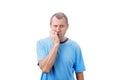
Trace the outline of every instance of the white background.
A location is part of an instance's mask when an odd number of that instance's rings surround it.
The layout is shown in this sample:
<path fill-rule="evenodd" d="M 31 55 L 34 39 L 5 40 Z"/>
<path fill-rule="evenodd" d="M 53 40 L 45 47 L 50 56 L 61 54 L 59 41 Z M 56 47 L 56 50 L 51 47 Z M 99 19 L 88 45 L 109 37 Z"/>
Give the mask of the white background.
<path fill-rule="evenodd" d="M 49 36 L 49 21 L 52 14 L 59 11 L 63 12 L 68 16 L 69 22 L 69 29 L 65 36 L 67 36 L 72 39 L 76 41 L 80 44 L 82 50 L 85 63 L 86 67 L 86 70 L 84 74 L 85 76 L 85 80 L 120 80 L 120 64 L 119 60 L 120 50 L 120 28 L 119 30 L 120 24 L 120 4 L 119 0 L 66 0 L 0 0 L 0 80 L 39 80 L 40 74 L 41 72 L 37 65 L 36 50 L 36 41 L 42 38 Z"/>

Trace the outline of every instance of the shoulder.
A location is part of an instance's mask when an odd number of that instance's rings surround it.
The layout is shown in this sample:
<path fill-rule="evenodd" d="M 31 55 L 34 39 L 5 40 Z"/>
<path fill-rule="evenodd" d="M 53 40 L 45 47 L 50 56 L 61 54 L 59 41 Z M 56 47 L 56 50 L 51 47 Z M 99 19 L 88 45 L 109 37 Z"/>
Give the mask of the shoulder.
<path fill-rule="evenodd" d="M 69 39 L 69 45 L 74 48 L 79 48 L 80 46 L 77 42 L 71 39 Z"/>
<path fill-rule="evenodd" d="M 50 40 L 50 38 L 48 37 L 40 39 L 36 42 L 45 42 Z"/>
<path fill-rule="evenodd" d="M 37 42 L 37 44 L 44 44 L 52 42 L 51 41 L 50 37 L 46 37 L 46 38 L 39 39 Z"/>

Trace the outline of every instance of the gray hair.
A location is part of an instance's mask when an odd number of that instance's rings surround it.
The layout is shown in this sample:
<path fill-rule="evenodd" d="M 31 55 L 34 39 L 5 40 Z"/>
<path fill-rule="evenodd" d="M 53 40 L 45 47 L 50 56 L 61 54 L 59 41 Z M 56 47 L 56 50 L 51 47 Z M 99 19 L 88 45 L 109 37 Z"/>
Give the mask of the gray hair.
<path fill-rule="evenodd" d="M 68 23 L 68 19 L 66 15 L 62 12 L 58 12 L 54 14 L 53 14 L 50 20 L 50 25 L 51 25 L 53 17 L 55 16 L 58 20 L 59 19 L 65 18 L 67 25 Z"/>

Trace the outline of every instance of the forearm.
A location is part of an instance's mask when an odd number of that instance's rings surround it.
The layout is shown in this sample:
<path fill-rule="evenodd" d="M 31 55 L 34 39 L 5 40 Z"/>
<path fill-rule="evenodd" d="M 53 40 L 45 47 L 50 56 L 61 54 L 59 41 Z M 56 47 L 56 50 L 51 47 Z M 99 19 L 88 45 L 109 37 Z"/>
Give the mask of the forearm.
<path fill-rule="evenodd" d="M 75 74 L 77 75 L 76 76 L 77 80 L 84 80 L 84 77 L 83 72 L 79 72 Z"/>
<path fill-rule="evenodd" d="M 46 73 L 48 73 L 51 69 L 54 63 L 58 49 L 59 45 L 54 45 L 47 56 L 41 61 L 39 67 L 40 65 L 41 70 Z"/>

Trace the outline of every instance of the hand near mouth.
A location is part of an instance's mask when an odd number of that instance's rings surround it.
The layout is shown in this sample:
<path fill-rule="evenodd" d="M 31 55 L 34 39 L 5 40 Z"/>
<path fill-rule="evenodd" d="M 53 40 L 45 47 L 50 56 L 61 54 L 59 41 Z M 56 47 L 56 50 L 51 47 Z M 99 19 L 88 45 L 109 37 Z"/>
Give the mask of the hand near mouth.
<path fill-rule="evenodd" d="M 60 40 L 58 36 L 60 35 L 58 33 L 54 31 L 50 31 L 50 36 L 52 40 L 53 43 L 55 44 L 59 44 L 60 42 Z"/>

